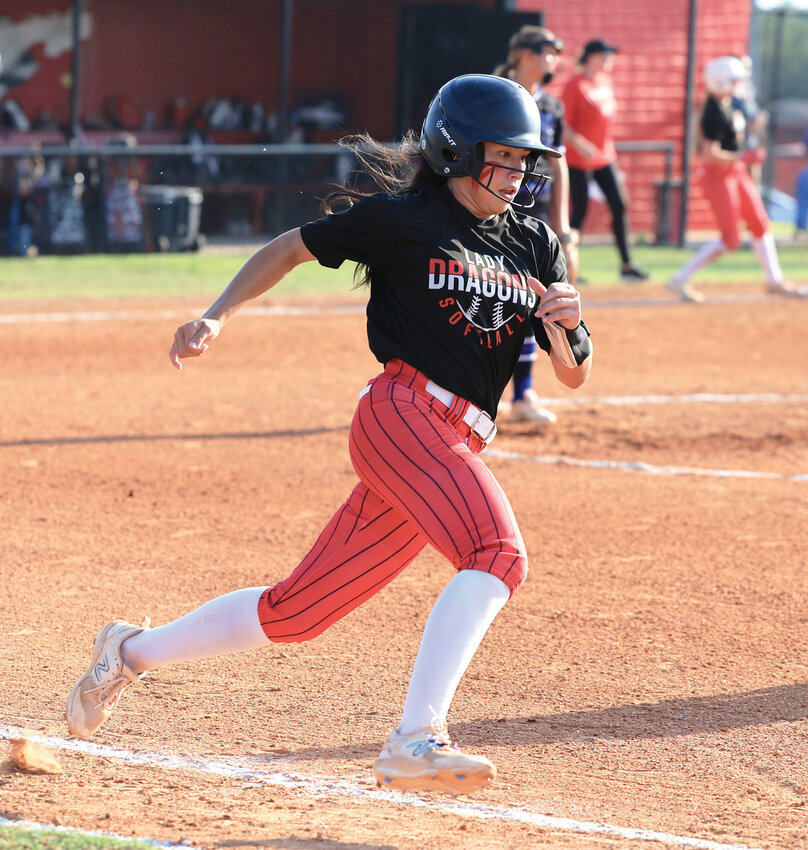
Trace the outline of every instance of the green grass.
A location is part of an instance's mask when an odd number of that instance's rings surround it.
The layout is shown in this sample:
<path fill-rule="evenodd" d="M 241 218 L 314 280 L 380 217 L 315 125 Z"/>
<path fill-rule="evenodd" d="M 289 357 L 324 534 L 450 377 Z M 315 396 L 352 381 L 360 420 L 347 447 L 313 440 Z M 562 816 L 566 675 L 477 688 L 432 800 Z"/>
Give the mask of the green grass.
<path fill-rule="evenodd" d="M 694 284 L 705 283 L 733 284 L 762 282 L 763 274 L 751 247 L 743 246 L 739 250 L 725 255 L 711 265 L 697 272 L 693 279 Z M 681 249 L 674 247 L 660 247 L 637 245 L 632 250 L 632 261 L 650 274 L 654 282 L 664 283 L 693 253 L 692 249 Z M 581 247 L 580 275 L 592 286 L 608 286 L 618 284 L 618 272 L 619 258 L 615 248 L 609 245 L 585 245 Z M 791 279 L 803 281 L 808 280 L 808 245 L 782 244 L 778 248 L 779 257 L 785 275 Z"/>
<path fill-rule="evenodd" d="M 0 258 L 0 299 L 53 298 L 159 297 L 190 295 L 210 295 L 220 292 L 249 255 L 193 254 L 170 254 L 46 256 L 31 258 Z M 295 270 L 271 295 L 279 299 L 303 293 L 327 293 L 338 296 L 351 293 L 353 265 L 347 262 L 337 271 L 323 268 L 316 263 L 306 263 Z M 693 283 L 750 283 L 760 281 L 762 276 L 751 248 L 743 247 L 696 274 Z M 613 244 L 582 245 L 581 254 L 581 275 L 589 286 L 603 287 L 618 284 L 618 256 Z M 662 283 L 691 255 L 692 251 L 669 247 L 654 247 L 639 244 L 633 250 L 633 261 L 652 275 L 653 280 Z M 780 246 L 780 259 L 786 275 L 798 280 L 808 280 L 808 245 L 785 244 Z"/>
<path fill-rule="evenodd" d="M 118 839 L 75 831 L 27 828 L 23 826 L 0 826 L 0 850 L 155 850 L 155 844 L 150 842 L 134 840 Z"/>
<path fill-rule="evenodd" d="M 223 289 L 238 269 L 248 259 L 249 254 L 227 256 L 203 253 L 115 255 L 40 256 L 33 258 L 0 258 L 0 299 L 51 298 L 159 297 L 218 293 Z M 352 285 L 353 265 L 347 263 L 337 272 L 325 269 L 316 263 L 307 263 L 297 268 L 282 284 L 285 294 L 348 290 Z"/>
<path fill-rule="evenodd" d="M 202 253 L 156 254 L 115 255 L 42 256 L 31 258 L 0 258 L 0 299 L 51 298 L 159 297 L 219 293 L 250 255 L 221 255 Z M 347 263 L 337 272 L 325 269 L 316 263 L 306 263 L 294 271 L 282 284 L 284 294 L 351 290 L 353 265 Z"/>

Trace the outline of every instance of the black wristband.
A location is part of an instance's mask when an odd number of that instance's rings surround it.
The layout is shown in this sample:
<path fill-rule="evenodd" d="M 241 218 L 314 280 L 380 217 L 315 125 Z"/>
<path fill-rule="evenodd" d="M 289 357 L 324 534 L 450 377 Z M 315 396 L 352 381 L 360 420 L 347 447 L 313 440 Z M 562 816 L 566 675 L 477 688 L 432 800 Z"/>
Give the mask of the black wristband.
<path fill-rule="evenodd" d="M 565 329 L 567 340 L 577 364 L 580 365 L 592 354 L 592 346 L 590 340 L 590 332 L 582 319 L 574 330 Z"/>

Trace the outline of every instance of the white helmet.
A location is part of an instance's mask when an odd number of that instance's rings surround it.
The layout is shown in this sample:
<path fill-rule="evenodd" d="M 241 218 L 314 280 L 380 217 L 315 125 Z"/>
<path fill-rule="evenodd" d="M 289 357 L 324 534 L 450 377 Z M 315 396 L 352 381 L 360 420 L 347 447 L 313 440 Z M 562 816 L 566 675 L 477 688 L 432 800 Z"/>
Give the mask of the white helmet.
<path fill-rule="evenodd" d="M 740 59 L 734 56 L 720 56 L 709 62 L 704 69 L 704 81 L 707 89 L 712 95 L 723 96 L 732 93 L 736 83 L 747 78 L 747 71 Z"/>

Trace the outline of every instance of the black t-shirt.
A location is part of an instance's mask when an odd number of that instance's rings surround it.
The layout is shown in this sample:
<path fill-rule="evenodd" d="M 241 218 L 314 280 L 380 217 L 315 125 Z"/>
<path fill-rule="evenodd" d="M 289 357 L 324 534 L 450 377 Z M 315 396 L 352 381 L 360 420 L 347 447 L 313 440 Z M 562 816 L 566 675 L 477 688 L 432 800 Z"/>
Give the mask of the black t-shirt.
<path fill-rule="evenodd" d="M 746 123 L 742 113 L 730 104 L 725 105 L 713 97 L 709 95 L 702 110 L 700 125 L 703 137 L 710 141 L 718 141 L 723 150 L 732 151 L 738 151 L 742 143 Z"/>
<path fill-rule="evenodd" d="M 532 320 L 539 299 L 526 283 L 527 276 L 537 277 L 544 284 L 568 279 L 563 254 L 555 234 L 539 220 L 511 210 L 482 222 L 456 200 L 446 185 L 425 187 L 418 192 L 394 197 L 381 193 L 362 200 L 346 210 L 303 225 L 300 233 L 307 248 L 323 266 L 338 268 L 345 259 L 370 266 L 370 296 L 367 308 L 367 331 L 370 349 L 381 364 L 398 357 L 421 371 L 439 385 L 495 415 L 500 398 L 512 374 L 531 320 L 538 344 L 547 352 L 551 347 L 541 320 Z"/>

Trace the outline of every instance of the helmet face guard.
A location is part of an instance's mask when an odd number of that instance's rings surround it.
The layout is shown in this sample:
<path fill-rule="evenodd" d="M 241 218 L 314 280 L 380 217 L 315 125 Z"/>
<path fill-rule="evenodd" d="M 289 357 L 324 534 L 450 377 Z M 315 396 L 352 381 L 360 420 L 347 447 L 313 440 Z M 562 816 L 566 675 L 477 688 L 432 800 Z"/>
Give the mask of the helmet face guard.
<path fill-rule="evenodd" d="M 522 209 L 529 209 L 534 206 L 536 200 L 542 193 L 546 185 L 551 179 L 548 175 L 536 172 L 539 156 L 532 152 L 527 158 L 524 169 L 504 165 L 484 160 L 484 143 L 480 142 L 476 147 L 475 156 L 469 163 L 468 174 L 473 180 L 489 193 L 502 200 Z M 522 175 L 521 186 L 516 197 L 511 199 L 499 194 L 490 187 L 496 173 L 496 169 L 518 173 Z"/>
<path fill-rule="evenodd" d="M 539 156 L 561 157 L 559 152 L 544 145 L 541 139 L 541 123 L 537 105 L 526 89 L 512 80 L 488 75 L 464 75 L 448 82 L 439 91 L 431 103 L 421 131 L 420 150 L 435 173 L 447 177 L 469 177 L 500 199 L 511 204 L 511 200 L 490 189 L 495 167 L 523 173 L 521 194 L 527 200 L 512 202 L 524 208 L 530 208 L 548 180 L 546 176 L 537 174 L 534 169 Z M 485 142 L 529 150 L 530 154 L 525 169 L 513 168 L 496 163 L 486 163 L 483 154 Z"/>

